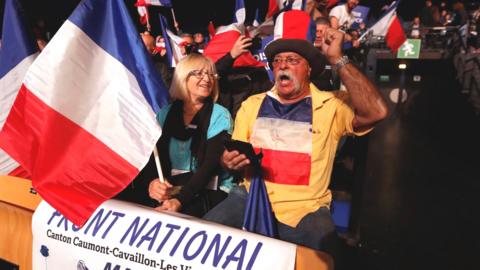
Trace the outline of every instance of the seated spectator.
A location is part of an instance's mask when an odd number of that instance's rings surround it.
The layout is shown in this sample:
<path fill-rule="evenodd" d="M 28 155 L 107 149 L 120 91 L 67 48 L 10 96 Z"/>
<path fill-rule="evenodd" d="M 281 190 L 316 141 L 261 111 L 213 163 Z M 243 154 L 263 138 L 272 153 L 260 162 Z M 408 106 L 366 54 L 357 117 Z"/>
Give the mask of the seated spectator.
<path fill-rule="evenodd" d="M 193 52 L 196 53 L 198 53 L 195 46 L 194 45 L 193 39 L 193 35 L 189 33 L 183 33 L 179 36 L 183 39 L 181 50 L 182 48 L 182 53 L 183 55 L 187 55 Z"/>
<path fill-rule="evenodd" d="M 338 85 L 339 81 L 337 80 L 337 76 L 331 72 L 331 69 L 325 69 L 322 73 L 318 74 L 312 74 L 311 79 L 312 82 L 318 89 L 326 91 L 334 90 L 334 84 Z M 324 44 L 324 39 L 325 31 L 330 28 L 330 23 L 328 19 L 324 17 L 320 17 L 315 20 L 316 30 L 316 34 L 315 38 L 314 45 L 317 49 L 321 51 Z"/>
<path fill-rule="evenodd" d="M 310 15 L 311 19 L 315 21 L 315 20 L 319 18 L 324 17 L 328 18 L 328 14 L 326 11 L 326 7 L 327 1 L 319 0 L 307 0 L 306 2 L 305 11 Z"/>
<path fill-rule="evenodd" d="M 421 17 L 417 16 L 413 19 L 412 23 L 409 28 L 408 35 L 411 38 L 417 39 L 421 38 L 421 23 L 420 18 Z"/>
<path fill-rule="evenodd" d="M 455 1 L 454 5 L 453 3 L 453 8 L 454 18 L 451 24 L 452 25 L 458 26 L 462 26 L 468 22 L 468 13 L 465 8 L 464 4 L 460 1 Z"/>
<path fill-rule="evenodd" d="M 332 28 L 342 31 L 342 32 L 347 33 L 343 39 L 347 42 L 352 42 L 352 47 L 359 47 L 360 43 L 358 39 L 355 39 L 350 35 L 346 32 L 353 26 L 351 25 L 355 22 L 355 18 L 352 12 L 353 9 L 358 6 L 360 0 L 347 0 L 345 4 L 338 5 L 331 10 L 329 15 L 330 19 L 330 24 Z"/>
<path fill-rule="evenodd" d="M 151 56 L 153 61 L 154 61 L 155 67 L 157 71 L 160 75 L 163 81 L 167 87 L 171 84 L 173 69 L 169 67 L 166 62 L 167 60 L 163 56 L 167 53 L 164 47 L 162 51 L 162 49 L 158 47 L 156 39 L 147 31 L 142 33 L 141 32 L 141 37 L 147 50 Z"/>
<path fill-rule="evenodd" d="M 324 56 L 309 42 L 300 35 L 305 31 L 291 31 L 298 35 L 289 34 L 289 38 L 278 38 L 267 46 L 265 52 L 275 76 L 275 85 L 269 92 L 252 96 L 243 103 L 237 115 L 234 132 L 232 138 L 251 143 L 257 151 L 263 150 L 262 170 L 269 199 L 277 221 L 279 238 L 288 241 L 315 249 L 331 251 L 336 236 L 333 222 L 328 208 L 331 202 L 331 193 L 328 188 L 337 144 L 341 136 L 347 134 L 362 135 L 370 131 L 373 125 L 387 116 L 387 106 L 377 88 L 353 65 L 343 55 L 341 49 L 344 33 L 328 27 L 323 38 L 326 46 L 322 47 Z M 250 180 L 248 167 L 251 161 L 237 151 L 224 151 L 221 163 L 228 169 L 246 173 L 243 185 L 234 188 L 226 199 L 206 215 L 206 219 L 239 228 L 242 226 Z M 323 72 L 325 58 L 336 70 L 349 92 L 322 92 L 310 83 L 310 75 Z M 283 20 L 284 28 L 277 30 L 292 29 L 293 25 Z"/>
<path fill-rule="evenodd" d="M 151 181 L 149 187 L 149 196 L 162 204 L 155 209 L 179 212 L 200 217 L 212 207 L 225 198 L 233 185 L 232 178 L 227 175 L 221 173 L 219 161 L 222 154 L 224 141 L 232 129 L 232 122 L 229 112 L 223 107 L 215 103 L 219 94 L 215 67 L 211 60 L 199 54 L 190 54 L 179 62 L 175 70 L 170 92 L 173 102 L 158 113 L 157 118 L 162 128 L 163 132 L 158 144 L 162 169 L 165 182 L 160 182 L 159 178 Z"/>
<path fill-rule="evenodd" d="M 440 17 L 440 18 L 439 22 L 441 26 L 450 26 L 453 20 L 451 14 L 446 10 L 442 10 Z"/>
<path fill-rule="evenodd" d="M 205 47 L 204 37 L 202 33 L 195 33 L 193 36 L 193 41 L 199 53 L 203 53 L 203 50 Z"/>
<path fill-rule="evenodd" d="M 165 41 L 164 37 L 160 35 L 158 35 L 155 40 L 155 53 L 160 55 L 161 57 L 165 56 L 166 52 L 166 48 Z"/>
<path fill-rule="evenodd" d="M 432 27 L 438 25 L 439 13 L 438 7 L 435 5 L 433 5 L 431 0 L 426 0 L 424 8 L 421 11 L 421 21 L 424 25 L 428 27 Z"/>
<path fill-rule="evenodd" d="M 151 32 L 146 31 L 140 34 L 143 42 L 145 46 L 145 47 L 150 54 L 153 54 L 155 50 L 155 41 L 154 37 L 149 33 Z"/>

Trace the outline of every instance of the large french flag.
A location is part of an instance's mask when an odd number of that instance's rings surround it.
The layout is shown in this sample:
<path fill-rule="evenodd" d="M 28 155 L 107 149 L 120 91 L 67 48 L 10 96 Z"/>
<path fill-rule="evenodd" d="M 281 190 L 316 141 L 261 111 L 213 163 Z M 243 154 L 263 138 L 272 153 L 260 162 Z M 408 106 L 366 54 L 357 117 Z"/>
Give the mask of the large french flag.
<path fill-rule="evenodd" d="M 398 5 L 401 1 L 394 1 L 376 23 L 372 25 L 360 39 L 363 39 L 367 33 L 371 33 L 377 36 L 384 36 L 388 47 L 395 53 L 401 45 L 406 41 L 406 37 L 402 26 L 396 14 L 396 10 Z"/>
<path fill-rule="evenodd" d="M 28 71 L 10 113 L 0 134 L 0 146 L 32 174 L 33 186 L 48 203 L 77 225 L 83 225 L 99 205 L 119 192 L 131 181 L 146 164 L 161 133 L 155 114 L 167 101 L 166 89 L 155 69 L 137 32 L 123 1 L 111 0 L 83 0 L 31 66 Z"/>
<path fill-rule="evenodd" d="M 21 7 L 17 0 L 6 0 L 5 4 L 3 22 L 2 34 L 1 38 L 2 44 L 0 48 L 0 131 L 4 125 L 8 114 L 14 102 L 16 96 L 22 84 L 23 79 L 29 66 L 33 63 L 38 54 L 38 48 L 33 39 L 33 35 L 29 34 L 25 25 Z M 10 175 L 27 178 L 29 177 L 29 173 L 24 170 L 17 162 L 0 149 L 0 175 Z"/>

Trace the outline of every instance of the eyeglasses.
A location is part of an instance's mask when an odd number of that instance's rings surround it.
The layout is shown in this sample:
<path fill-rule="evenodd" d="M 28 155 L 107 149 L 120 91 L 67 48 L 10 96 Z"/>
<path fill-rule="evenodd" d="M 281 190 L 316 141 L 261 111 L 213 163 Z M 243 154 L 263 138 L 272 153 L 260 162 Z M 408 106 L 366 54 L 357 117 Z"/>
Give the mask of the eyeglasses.
<path fill-rule="evenodd" d="M 218 78 L 218 74 L 212 73 L 205 70 L 193 70 L 188 73 L 189 76 L 193 76 L 197 78 L 198 79 L 202 79 L 206 74 L 209 78 L 214 79 Z"/>
<path fill-rule="evenodd" d="M 275 57 L 273 60 L 273 65 L 276 66 L 280 65 L 283 61 L 284 62 L 289 65 L 295 65 L 299 64 L 301 59 L 300 58 L 292 57 L 289 57 L 291 56 L 285 58 L 279 57 Z"/>

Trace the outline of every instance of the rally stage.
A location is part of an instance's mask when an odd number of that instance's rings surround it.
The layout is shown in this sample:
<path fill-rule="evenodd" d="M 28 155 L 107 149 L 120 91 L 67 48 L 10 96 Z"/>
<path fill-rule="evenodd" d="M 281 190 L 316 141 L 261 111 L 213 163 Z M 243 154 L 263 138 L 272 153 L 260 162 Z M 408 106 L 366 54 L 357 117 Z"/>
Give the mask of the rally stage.
<path fill-rule="evenodd" d="M 150 269 L 177 270 L 208 269 L 334 269 L 331 257 L 327 254 L 289 243 L 175 213 L 159 213 L 148 208 L 129 203 L 113 200 L 108 201 L 101 205 L 81 229 L 77 227 L 66 219 L 37 195 L 30 192 L 30 181 L 18 178 L 1 176 L 0 181 L 0 230 L 0 261 L 9 262 L 23 269 Z"/>

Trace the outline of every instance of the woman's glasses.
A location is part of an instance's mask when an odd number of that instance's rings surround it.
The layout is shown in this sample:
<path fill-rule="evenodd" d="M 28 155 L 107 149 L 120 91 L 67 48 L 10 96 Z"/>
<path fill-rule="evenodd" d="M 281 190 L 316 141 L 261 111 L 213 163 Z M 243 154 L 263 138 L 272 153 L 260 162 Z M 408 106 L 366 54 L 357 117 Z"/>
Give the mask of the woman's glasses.
<path fill-rule="evenodd" d="M 202 79 L 206 74 L 209 78 L 213 79 L 217 79 L 218 78 L 218 74 L 212 73 L 205 70 L 191 70 L 188 75 L 196 77 L 198 79 Z"/>

